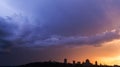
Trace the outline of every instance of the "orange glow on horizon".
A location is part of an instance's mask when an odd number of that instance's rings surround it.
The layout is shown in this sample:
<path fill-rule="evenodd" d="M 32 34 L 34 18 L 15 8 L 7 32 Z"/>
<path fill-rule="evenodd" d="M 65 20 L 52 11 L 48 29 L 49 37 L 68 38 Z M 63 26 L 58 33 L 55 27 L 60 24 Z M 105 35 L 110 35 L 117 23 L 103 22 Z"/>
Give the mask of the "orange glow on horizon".
<path fill-rule="evenodd" d="M 98 64 L 109 65 L 116 65 L 114 64 L 120 65 L 120 48 L 119 50 L 120 44 L 119 45 L 120 41 L 120 40 L 113 40 L 113 41 L 101 44 L 103 45 L 99 47 L 89 46 L 83 46 L 74 48 L 73 51 L 74 51 L 72 56 L 71 59 L 69 57 L 68 60 L 72 60 L 70 61 L 71 63 L 73 59 L 74 60 L 76 60 L 76 62 L 79 61 L 81 61 L 81 63 L 87 59 L 88 59 L 92 62 L 90 63 L 93 63 L 94 65 L 95 61 L 98 61 Z"/>

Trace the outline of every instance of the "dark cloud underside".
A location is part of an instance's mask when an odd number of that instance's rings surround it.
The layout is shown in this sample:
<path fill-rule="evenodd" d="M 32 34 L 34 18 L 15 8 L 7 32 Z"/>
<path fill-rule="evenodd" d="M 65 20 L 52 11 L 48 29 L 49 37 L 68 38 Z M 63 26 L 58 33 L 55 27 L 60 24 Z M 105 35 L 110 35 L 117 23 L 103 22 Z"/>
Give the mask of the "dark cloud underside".
<path fill-rule="evenodd" d="M 5 19 L 1 18 L 0 21 L 1 22 L 0 25 L 0 38 L 11 42 L 16 45 L 25 46 L 39 46 L 58 45 L 75 44 L 79 45 L 88 44 L 92 45 L 99 44 L 105 42 L 107 42 L 115 39 L 119 39 L 119 32 L 117 31 L 111 32 L 111 30 L 116 29 L 116 24 L 118 28 L 119 26 L 119 24 L 118 22 L 114 22 L 114 24 L 111 20 L 111 16 L 115 15 L 115 16 L 117 15 L 111 12 L 114 12 L 119 11 L 119 5 L 117 0 L 115 1 L 108 0 L 104 1 L 96 0 L 98 1 L 93 0 L 89 1 L 90 0 L 74 0 L 76 1 L 71 0 L 49 1 L 37 0 L 33 2 L 32 0 L 29 1 L 25 0 L 27 1 L 20 0 L 20 1 L 9 2 L 11 6 L 12 6 L 17 10 L 23 11 L 23 16 L 15 15 L 17 16 L 8 17 Z M 24 17 L 23 18 L 24 14 L 33 17 L 30 17 L 30 20 Z M 114 8 L 115 8 L 115 10 L 111 10 Z M 102 33 L 106 31 L 108 32 L 104 33 Z M 16 36 L 11 36 L 14 35 Z"/>

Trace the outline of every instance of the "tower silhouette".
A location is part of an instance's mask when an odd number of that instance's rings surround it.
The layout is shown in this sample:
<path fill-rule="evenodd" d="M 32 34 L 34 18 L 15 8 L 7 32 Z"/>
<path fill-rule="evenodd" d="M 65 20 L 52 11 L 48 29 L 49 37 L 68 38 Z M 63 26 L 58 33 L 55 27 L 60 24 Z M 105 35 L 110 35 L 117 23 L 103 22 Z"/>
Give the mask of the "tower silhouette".
<path fill-rule="evenodd" d="M 95 65 L 98 66 L 98 62 L 96 61 L 95 60 Z"/>
<path fill-rule="evenodd" d="M 75 60 L 73 60 L 73 64 L 75 64 Z"/>
<path fill-rule="evenodd" d="M 67 59 L 65 57 L 64 62 L 66 65 L 67 63 Z"/>

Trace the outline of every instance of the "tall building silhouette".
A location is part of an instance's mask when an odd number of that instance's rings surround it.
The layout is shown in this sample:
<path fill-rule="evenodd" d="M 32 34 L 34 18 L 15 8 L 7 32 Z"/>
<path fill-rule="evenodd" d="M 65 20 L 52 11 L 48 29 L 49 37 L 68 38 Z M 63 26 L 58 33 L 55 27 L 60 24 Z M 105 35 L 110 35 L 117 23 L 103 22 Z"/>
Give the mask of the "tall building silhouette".
<path fill-rule="evenodd" d="M 75 64 L 75 60 L 73 60 L 73 64 Z"/>
<path fill-rule="evenodd" d="M 67 59 L 65 57 L 64 62 L 66 65 L 67 63 Z"/>
<path fill-rule="evenodd" d="M 95 60 L 95 65 L 98 66 L 98 62 L 96 61 Z"/>

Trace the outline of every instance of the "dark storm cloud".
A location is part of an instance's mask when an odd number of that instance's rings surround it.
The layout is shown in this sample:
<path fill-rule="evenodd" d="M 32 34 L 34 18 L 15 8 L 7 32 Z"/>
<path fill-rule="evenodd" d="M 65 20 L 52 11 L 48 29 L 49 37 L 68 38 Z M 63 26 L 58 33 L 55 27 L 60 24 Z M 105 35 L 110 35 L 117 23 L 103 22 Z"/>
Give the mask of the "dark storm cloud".
<path fill-rule="evenodd" d="M 7 18 L 5 19 L 1 17 L 0 18 L 0 53 L 3 52 L 9 52 L 10 47 L 11 49 L 12 43 L 12 38 L 14 31 L 15 25 L 10 22 L 10 19 Z"/>
<path fill-rule="evenodd" d="M 109 0 L 104 1 L 88 0 L 74 0 L 76 1 L 70 0 L 61 0 L 51 1 L 35 0 L 33 3 L 33 0 L 27 1 L 29 0 L 24 1 L 22 0 L 18 1 L 16 0 L 13 2 L 11 2 L 13 7 L 24 12 L 22 13 L 29 16 L 34 16 L 29 18 L 32 20 L 26 21 L 27 19 L 23 17 L 22 17 L 23 19 L 22 20 L 18 18 L 16 19 L 16 17 L 11 17 L 15 20 L 18 20 L 16 22 L 18 27 L 19 27 L 17 34 L 19 35 L 12 37 L 10 37 L 14 39 L 14 44 L 22 46 L 40 46 L 59 45 L 65 45 L 69 44 L 85 45 L 83 44 L 92 45 L 100 44 L 102 43 L 114 40 L 119 38 L 119 33 L 117 32 L 108 32 L 110 31 L 114 29 L 114 25 L 116 25 L 116 21 L 114 24 L 110 22 L 108 17 L 106 13 L 107 11 L 109 14 L 109 10 L 117 7 L 118 5 L 114 4 L 118 2 L 115 1 L 113 2 Z M 4 31 L 4 27 L 0 28 Z M 106 31 L 107 30 L 109 31 L 105 33 L 102 33 Z M 7 25 L 9 24 L 4 24 Z M 11 25 L 7 26 L 8 27 Z M 11 29 L 13 28 L 8 28 Z M 10 38 L 9 35 L 8 37 Z M 6 29 L 5 30 L 6 32 Z M 13 30 L 12 31 L 13 33 Z"/>
<path fill-rule="evenodd" d="M 13 6 L 22 11 L 29 16 L 34 16 L 30 19 L 34 19 L 37 20 L 38 23 L 42 25 L 45 32 L 47 32 L 47 34 L 53 34 L 65 36 L 80 35 L 95 35 L 96 33 L 100 33 L 106 31 L 106 30 L 110 30 L 114 28 L 115 24 L 114 25 L 111 21 L 112 18 L 108 18 L 108 16 L 111 16 L 111 12 L 114 12 L 115 9 L 120 10 L 118 9 L 119 5 L 118 6 L 119 1 L 118 0 L 116 1 L 107 0 L 103 1 L 97 0 L 64 0 L 47 1 L 43 0 L 38 0 L 32 1 L 34 0 L 28 1 L 29 0 L 24 1 L 22 0 L 18 1 L 16 0 L 13 2 L 11 2 Z M 109 15 L 105 14 L 108 13 Z M 90 31 L 93 30 L 95 31 Z M 33 24 L 35 24 L 34 22 Z"/>
<path fill-rule="evenodd" d="M 62 0 L 48 1 L 40 0 L 32 1 L 34 0 L 29 1 L 25 0 L 27 1 L 20 0 L 22 1 L 15 1 L 13 3 L 15 2 L 14 7 L 17 6 L 16 9 L 18 9 L 29 15 L 31 15 L 35 18 L 33 19 L 37 19 L 42 26 L 44 26 L 44 30 L 45 30 L 50 34 L 54 34 L 66 36 L 79 35 L 93 35 L 97 33 L 102 33 L 100 32 L 107 31 L 105 30 L 109 28 L 111 29 L 112 24 L 108 22 L 107 21 L 105 13 L 106 13 L 105 7 L 102 6 L 101 2 L 93 0 L 74 0 L 76 1 L 70 0 Z M 19 3 L 19 4 L 16 3 L 20 2 Z M 90 31 L 93 30 L 95 31 Z"/>
<path fill-rule="evenodd" d="M 25 39 L 21 40 L 20 39 L 18 43 L 23 44 L 25 44 L 22 46 L 32 47 L 30 46 L 35 47 L 37 46 L 38 47 L 53 46 L 64 46 L 68 45 L 69 46 L 84 45 L 88 45 L 99 46 L 103 43 L 112 41 L 113 40 L 119 39 L 120 37 L 119 31 L 113 30 L 115 31 L 106 32 L 99 34 L 97 34 L 93 36 L 68 36 L 68 37 L 56 35 L 52 35 L 49 37 L 45 39 L 40 39 L 38 35 L 38 38 L 34 38 L 34 37 L 31 38 L 27 37 L 29 38 L 26 37 Z M 31 36 L 33 36 L 32 33 Z M 32 39 L 33 38 L 35 39 Z"/>

